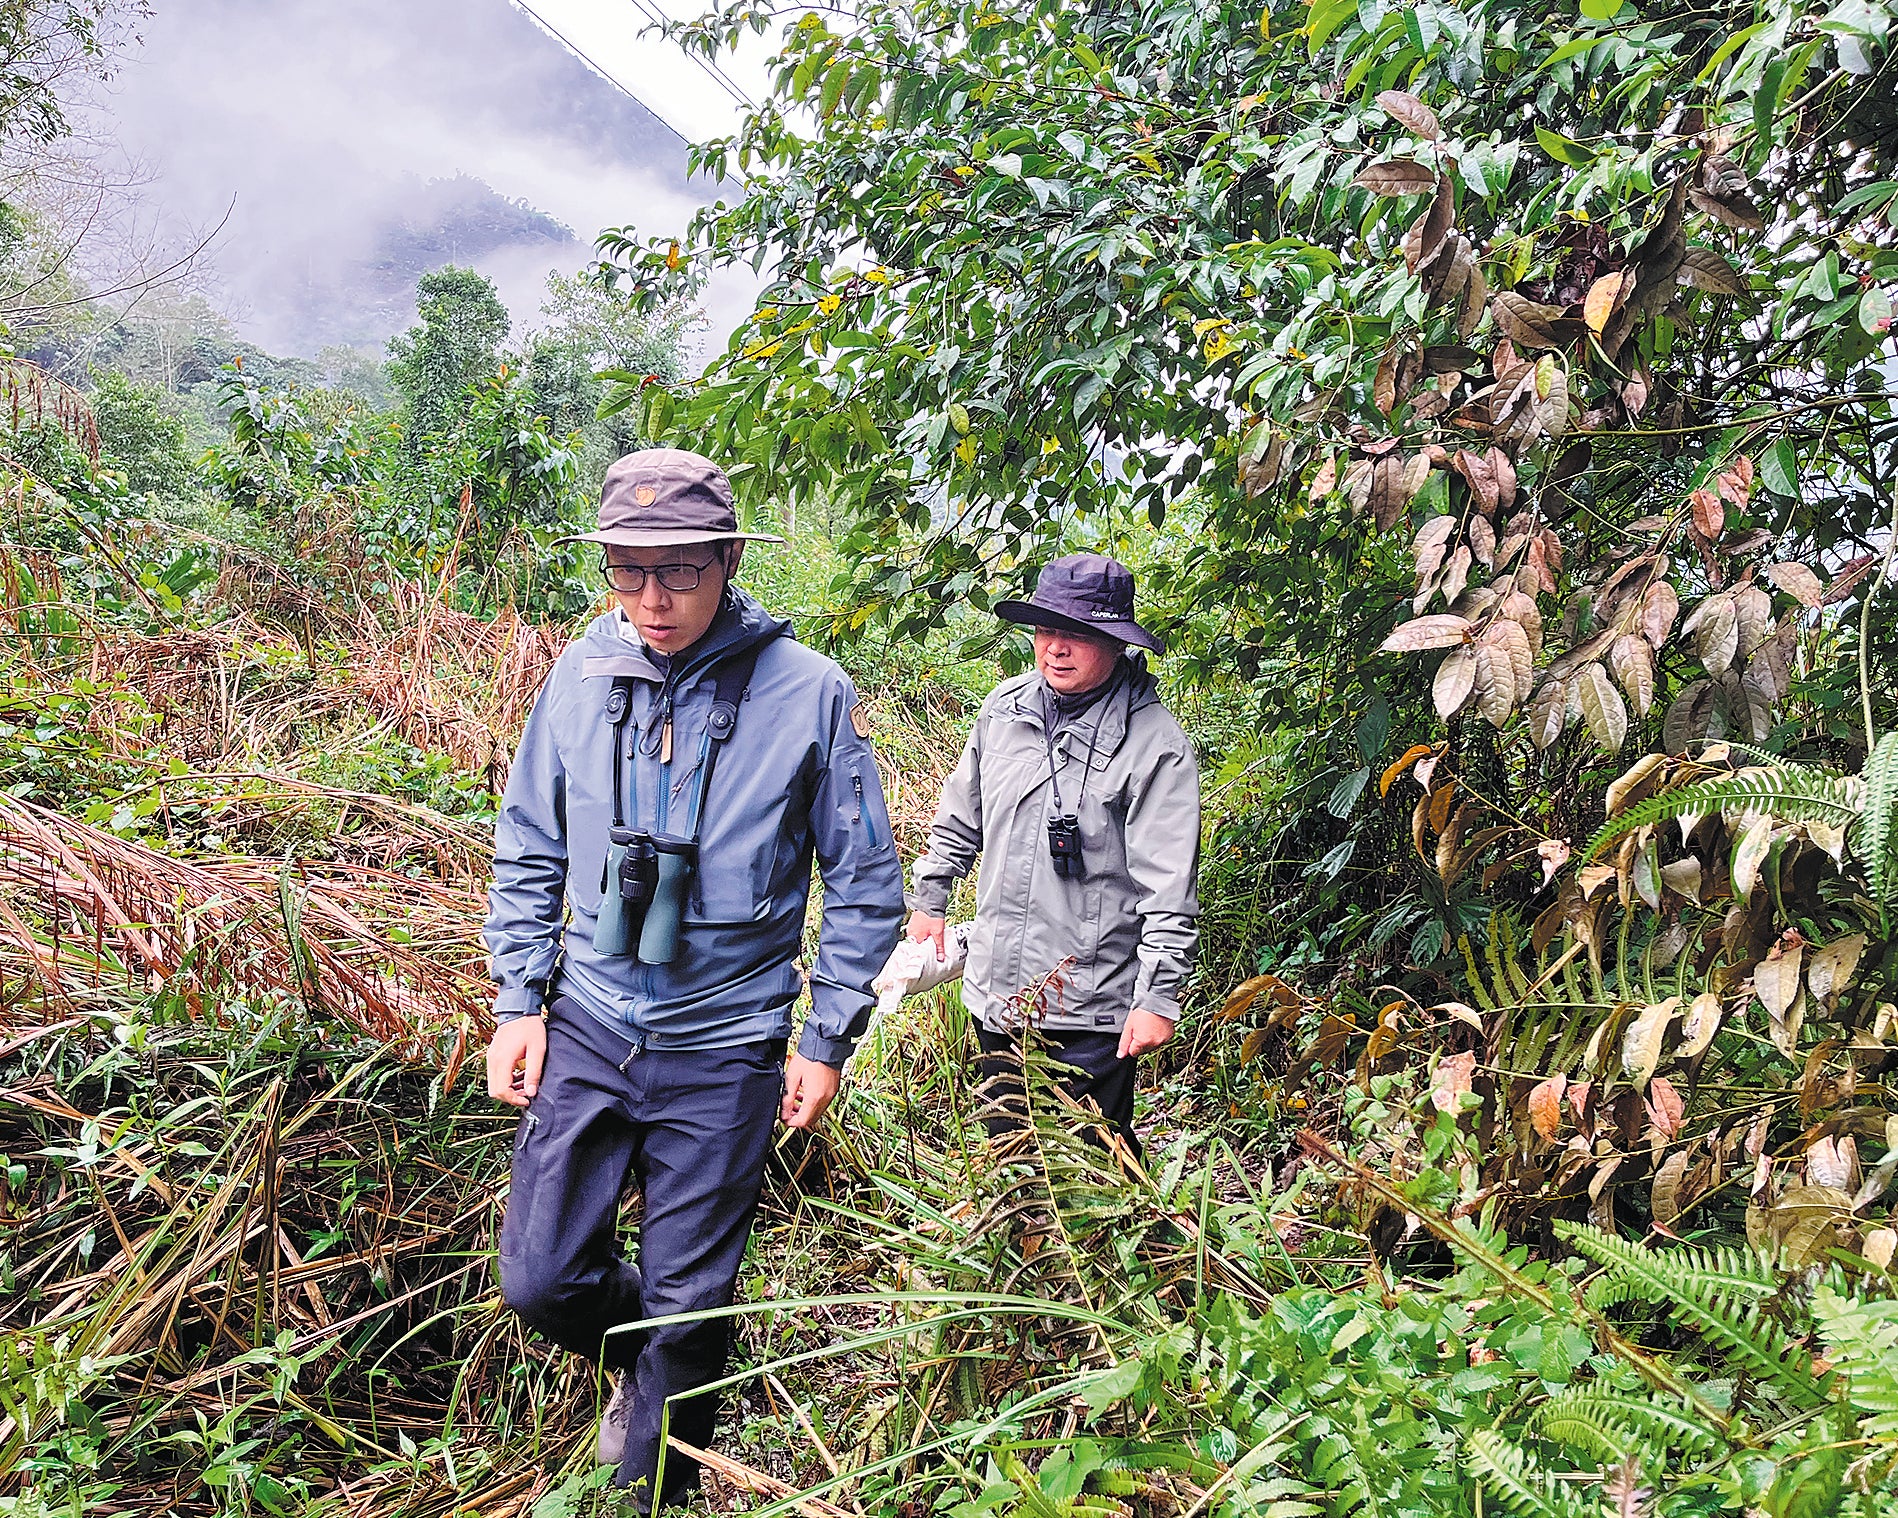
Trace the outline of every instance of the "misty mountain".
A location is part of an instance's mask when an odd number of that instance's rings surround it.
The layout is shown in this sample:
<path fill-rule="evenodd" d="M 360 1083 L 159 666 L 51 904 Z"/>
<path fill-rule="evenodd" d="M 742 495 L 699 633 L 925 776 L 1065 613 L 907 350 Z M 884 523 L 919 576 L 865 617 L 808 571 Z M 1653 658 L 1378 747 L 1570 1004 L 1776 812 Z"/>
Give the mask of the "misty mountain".
<path fill-rule="evenodd" d="M 471 263 L 495 279 L 518 322 L 533 317 L 547 270 L 580 266 L 602 225 L 682 223 L 698 200 L 685 176 L 683 141 L 650 112 L 597 74 L 505 0 L 162 0 L 100 103 L 105 129 L 143 172 L 145 209 L 175 240 L 224 222 L 199 273 L 244 337 L 280 353 L 309 354 L 335 343 L 377 347 L 412 320 L 415 276 L 447 262 Z"/>

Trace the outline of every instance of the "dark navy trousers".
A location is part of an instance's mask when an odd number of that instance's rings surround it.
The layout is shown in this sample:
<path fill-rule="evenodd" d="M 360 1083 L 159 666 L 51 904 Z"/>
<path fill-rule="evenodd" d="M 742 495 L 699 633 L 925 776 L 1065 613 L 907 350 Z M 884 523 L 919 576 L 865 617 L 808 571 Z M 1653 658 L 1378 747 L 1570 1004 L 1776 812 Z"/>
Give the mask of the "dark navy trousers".
<path fill-rule="evenodd" d="M 1123 1138 L 1137 1159 L 1143 1151 L 1133 1127 L 1138 1060 L 1118 1056 L 1119 1032 L 1040 1029 L 1033 1035 L 1050 1060 L 1063 1067 L 1057 1073 L 1058 1084 L 1076 1103 L 1091 1103 L 1099 1109 L 1108 1128 Z M 987 1106 L 983 1121 L 992 1140 L 1023 1129 L 1027 1110 L 1022 1068 L 1022 1033 L 997 1033 L 977 1022 L 978 1070 Z M 1105 1136 L 1097 1126 L 1088 1124 L 1083 1133 L 1092 1141 L 1107 1147 Z"/>
<path fill-rule="evenodd" d="M 617 1485 L 643 1483 L 644 1505 L 651 1505 L 667 1400 L 723 1375 L 731 1336 L 729 1318 L 612 1334 L 607 1329 L 648 1319 L 730 1305 L 755 1214 L 782 1091 L 784 1039 L 698 1051 L 639 1050 L 564 996 L 549 1008 L 547 1057 L 538 1091 L 521 1117 L 513 1153 L 509 1199 L 499 1244 L 503 1299 L 526 1323 L 559 1345 L 632 1375 L 637 1397 Z M 701 1449 L 710 1445 L 719 1398 L 706 1395 L 673 1403 L 669 1432 Z M 643 1195 L 638 1264 L 620 1251 L 616 1218 L 629 1177 Z M 697 1464 L 673 1450 L 665 1460 L 664 1502 L 697 1482 Z"/>

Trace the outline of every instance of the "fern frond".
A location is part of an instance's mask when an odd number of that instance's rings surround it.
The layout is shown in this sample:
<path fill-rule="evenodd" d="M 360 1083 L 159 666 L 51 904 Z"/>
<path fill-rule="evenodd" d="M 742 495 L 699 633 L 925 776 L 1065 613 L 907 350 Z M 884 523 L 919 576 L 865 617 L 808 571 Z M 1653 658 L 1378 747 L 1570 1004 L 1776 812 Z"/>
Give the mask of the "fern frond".
<path fill-rule="evenodd" d="M 1867 881 L 1872 897 L 1882 910 L 1898 882 L 1898 825 L 1898 736 L 1898 730 L 1881 738 L 1867 761 L 1859 850 L 1865 860 Z"/>
<path fill-rule="evenodd" d="M 1578 1497 L 1540 1468 L 1529 1454 L 1494 1430 L 1476 1430 L 1467 1436 L 1465 1447 L 1467 1458 L 1503 1509 L 1519 1518 L 1592 1518 L 1598 1508 Z"/>
<path fill-rule="evenodd" d="M 1822 1284 L 1814 1294 L 1813 1313 L 1835 1365 L 1849 1376 L 1849 1402 L 1862 1416 L 1861 1433 L 1866 1437 L 1883 1440 L 1898 1438 L 1898 1300 L 1867 1301 L 1840 1293 L 1831 1284 Z"/>
<path fill-rule="evenodd" d="M 1687 1246 L 1670 1250 L 1665 1256 L 1671 1280 L 1680 1283 L 1681 1289 L 1762 1298 L 1774 1294 L 1780 1284 L 1772 1265 L 1757 1252 L 1743 1246 Z M 1584 1296 L 1588 1305 L 1598 1311 L 1629 1300 L 1668 1302 L 1672 1297 L 1656 1289 L 1650 1277 L 1612 1268 L 1589 1284 Z"/>
<path fill-rule="evenodd" d="M 1649 1299 L 1664 1303 L 1675 1322 L 1691 1328 L 1729 1357 L 1746 1366 L 1780 1394 L 1804 1406 L 1815 1406 L 1827 1400 L 1823 1389 L 1803 1365 L 1804 1355 L 1779 1324 L 1764 1315 L 1757 1297 L 1752 1303 L 1738 1302 L 1726 1287 L 1710 1285 L 1691 1268 L 1676 1268 L 1672 1253 L 1661 1253 L 1585 1224 L 1560 1220 L 1555 1223 L 1556 1234 L 1599 1265 L 1642 1284 Z"/>
<path fill-rule="evenodd" d="M 1741 775 L 1689 783 L 1650 796 L 1609 821 L 1593 836 L 1583 856 L 1584 863 L 1598 856 L 1610 843 L 1644 826 L 1690 813 L 1704 814 L 1727 809 L 1764 813 L 1787 822 L 1814 821 L 1842 824 L 1860 817 L 1863 786 L 1858 777 L 1829 775 L 1807 770 L 1778 766 Z"/>
<path fill-rule="evenodd" d="M 1702 1455 L 1723 1447 L 1722 1435 L 1690 1411 L 1661 1398 L 1609 1390 L 1593 1383 L 1568 1387 L 1533 1412 L 1528 1421 L 1528 1431 L 1553 1442 L 1578 1447 L 1602 1459 L 1623 1459 L 1653 1445 Z"/>

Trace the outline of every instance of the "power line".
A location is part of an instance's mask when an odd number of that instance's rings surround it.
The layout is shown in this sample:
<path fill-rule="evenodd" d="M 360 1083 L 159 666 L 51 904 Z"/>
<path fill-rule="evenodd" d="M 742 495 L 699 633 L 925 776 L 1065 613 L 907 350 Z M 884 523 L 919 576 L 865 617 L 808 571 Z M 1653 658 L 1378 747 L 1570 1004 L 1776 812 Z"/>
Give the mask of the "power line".
<path fill-rule="evenodd" d="M 682 49 L 739 104 L 749 107 L 754 105 L 748 94 L 713 61 L 694 51 Z M 673 19 L 663 8 L 662 0 L 629 0 L 630 4 L 655 24 L 663 27 Z"/>
<path fill-rule="evenodd" d="M 540 26 L 619 92 L 642 107 L 683 142 L 688 140 L 687 136 L 629 88 L 614 74 L 558 27 L 548 20 L 530 0 L 513 0 Z M 690 58 L 740 104 L 750 105 L 751 101 L 737 85 L 699 55 L 687 53 Z M 641 0 L 630 1 L 652 20 L 662 21 L 666 18 L 655 16 L 641 4 Z"/>

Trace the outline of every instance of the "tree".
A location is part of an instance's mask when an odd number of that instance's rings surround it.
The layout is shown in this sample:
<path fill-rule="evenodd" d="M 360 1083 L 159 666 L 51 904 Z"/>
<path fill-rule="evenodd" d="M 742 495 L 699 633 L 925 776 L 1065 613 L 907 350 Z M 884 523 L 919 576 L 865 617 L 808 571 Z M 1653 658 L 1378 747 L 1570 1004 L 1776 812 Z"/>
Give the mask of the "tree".
<path fill-rule="evenodd" d="M 685 378 L 684 336 L 702 320 L 695 308 L 682 301 L 649 314 L 635 309 L 600 281 L 556 272 L 550 274 L 540 312 L 546 323 L 528 337 L 524 362 L 529 382 L 553 428 L 580 433 L 585 448 L 584 473 L 596 484 L 612 461 L 642 444 L 637 418 L 624 413 L 603 419 L 597 414 L 606 389 L 601 373 L 648 376 L 669 384 Z"/>
<path fill-rule="evenodd" d="M 115 371 L 99 375 L 90 399 L 99 435 L 103 463 L 126 474 L 127 487 L 135 493 L 176 500 L 189 495 L 195 479 L 185 424 L 170 398 L 154 387 L 139 384 Z"/>
<path fill-rule="evenodd" d="M 410 450 L 419 454 L 430 438 L 451 434 L 465 408 L 467 387 L 492 376 L 499 366 L 499 350 L 510 329 L 509 316 L 491 281 L 474 270 L 451 265 L 422 275 L 417 284 L 418 324 L 389 341 L 389 379 L 403 399 L 403 428 Z"/>
<path fill-rule="evenodd" d="M 1257 9 L 1155 0 L 1084 13 L 1051 1 L 1005 12 L 978 1 L 897 7 L 842 35 L 809 14 L 786 35 L 778 90 L 733 138 L 698 150 L 695 167 L 743 179 L 744 197 L 701 213 L 682 238 L 607 238 L 621 278 L 652 302 L 723 264 L 768 258 L 774 274 L 754 314 L 696 383 L 644 390 L 651 427 L 746 462 L 746 496 L 840 494 L 858 504 L 859 597 L 914 621 L 1018 583 L 1080 517 L 1130 506 L 1157 522 L 1186 502 L 1207 527 L 1169 585 L 1176 604 L 1214 603 L 1235 580 L 1251 591 L 1203 653 L 1257 671 L 1268 649 L 1327 669 L 1326 689 L 1363 664 L 1416 589 L 1403 548 L 1432 517 L 1454 517 L 1433 576 L 1439 603 L 1459 601 L 1473 572 L 1532 571 L 1551 626 L 1605 583 L 1625 548 L 1688 596 L 1734 588 L 1763 554 L 1838 564 L 1869 552 L 1883 518 L 1893 420 L 1879 366 L 1898 267 L 1889 218 L 1897 127 L 1885 8 L 1869 3 L 1660 8 L 1516 11 L 1477 1 L 1413 8 L 1340 0 Z M 1470 696 L 1501 720 L 1533 692 L 1502 685 L 1496 658 L 1464 650 L 1484 665 Z M 1690 727 L 1748 726 L 1751 696 L 1727 685 Z M 1724 523 L 1687 509 L 1746 457 L 1753 473 L 1728 487 Z M 1667 689 L 1727 673 L 1670 643 Z M 1641 712 L 1658 712 L 1635 669 L 1621 685 Z M 1772 590 L 1773 625 L 1799 598 Z"/>

